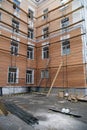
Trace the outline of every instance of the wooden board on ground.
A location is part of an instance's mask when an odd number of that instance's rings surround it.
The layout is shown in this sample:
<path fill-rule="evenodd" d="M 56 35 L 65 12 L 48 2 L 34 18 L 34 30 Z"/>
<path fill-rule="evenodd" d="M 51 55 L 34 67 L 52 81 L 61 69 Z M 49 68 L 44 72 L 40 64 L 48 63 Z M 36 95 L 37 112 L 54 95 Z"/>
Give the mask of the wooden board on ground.
<path fill-rule="evenodd" d="M 87 102 L 87 95 L 84 96 L 80 98 L 78 98 L 78 101 Z"/>
<path fill-rule="evenodd" d="M 77 114 L 71 113 L 72 112 L 68 113 L 63 112 L 60 110 L 58 110 L 50 108 L 49 110 L 63 114 L 75 117 L 80 118 L 81 116 Z"/>
<path fill-rule="evenodd" d="M 8 114 L 8 112 L 5 106 L 1 101 L 0 104 L 1 115 L 3 113 L 6 117 Z"/>

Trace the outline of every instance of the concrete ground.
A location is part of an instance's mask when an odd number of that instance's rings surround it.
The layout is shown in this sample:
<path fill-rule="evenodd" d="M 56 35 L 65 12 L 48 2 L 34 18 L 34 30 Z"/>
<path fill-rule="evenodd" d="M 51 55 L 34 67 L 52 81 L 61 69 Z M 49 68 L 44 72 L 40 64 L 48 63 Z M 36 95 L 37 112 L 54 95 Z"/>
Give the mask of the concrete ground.
<path fill-rule="evenodd" d="M 5 96 L 0 98 L 1 100 L 13 102 L 14 103 L 24 110 L 32 114 L 39 119 L 39 124 L 32 126 L 31 126 L 27 124 L 17 117 L 16 116 L 9 113 L 9 115 L 8 116 L 0 115 L 0 130 L 87 130 L 87 104 L 86 102 L 82 102 L 72 103 L 64 99 L 61 99 L 54 95 L 52 95 L 48 97 L 40 95 L 32 94 L 25 94 L 27 95 L 10 96 L 5 97 Z M 52 108 L 60 110 L 63 108 L 69 108 L 72 113 L 77 114 L 82 116 L 83 117 L 79 118 L 74 117 L 59 113 L 48 110 L 51 108 Z"/>

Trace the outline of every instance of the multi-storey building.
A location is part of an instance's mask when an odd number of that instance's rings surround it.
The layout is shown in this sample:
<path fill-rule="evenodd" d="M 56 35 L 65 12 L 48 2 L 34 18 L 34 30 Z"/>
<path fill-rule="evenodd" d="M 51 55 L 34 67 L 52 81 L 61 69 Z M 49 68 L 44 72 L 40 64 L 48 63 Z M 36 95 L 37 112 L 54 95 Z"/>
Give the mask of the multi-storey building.
<path fill-rule="evenodd" d="M 77 91 L 86 93 L 87 83 L 87 64 L 86 66 L 87 58 L 87 39 L 86 35 L 87 27 L 87 20 L 86 16 L 87 8 L 87 3 L 83 0 L 26 0 L 0 0 L 0 18 L 1 22 L 0 27 L 0 94 L 7 94 L 24 92 L 28 92 L 31 88 L 38 91 L 42 88 L 46 89 L 50 87 L 59 68 L 60 66 L 60 69 L 53 86 L 57 91 L 57 88 L 70 91 L 76 90 Z M 61 68 L 60 64 L 62 64 Z"/>

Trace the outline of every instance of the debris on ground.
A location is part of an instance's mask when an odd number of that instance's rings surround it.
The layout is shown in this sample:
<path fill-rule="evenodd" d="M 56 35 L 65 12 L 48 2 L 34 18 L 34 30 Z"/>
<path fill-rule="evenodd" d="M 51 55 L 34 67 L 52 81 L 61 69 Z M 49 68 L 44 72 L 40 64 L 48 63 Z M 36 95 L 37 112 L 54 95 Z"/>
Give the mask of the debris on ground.
<path fill-rule="evenodd" d="M 8 114 L 8 112 L 4 104 L 2 103 L 4 102 L 0 102 L 0 109 L 1 113 L 3 113 L 6 117 Z"/>
<path fill-rule="evenodd" d="M 31 114 L 23 110 L 13 103 L 9 102 L 5 102 L 5 106 L 8 111 L 10 111 L 10 112 L 18 117 L 28 124 L 31 125 L 38 124 L 38 119 Z"/>

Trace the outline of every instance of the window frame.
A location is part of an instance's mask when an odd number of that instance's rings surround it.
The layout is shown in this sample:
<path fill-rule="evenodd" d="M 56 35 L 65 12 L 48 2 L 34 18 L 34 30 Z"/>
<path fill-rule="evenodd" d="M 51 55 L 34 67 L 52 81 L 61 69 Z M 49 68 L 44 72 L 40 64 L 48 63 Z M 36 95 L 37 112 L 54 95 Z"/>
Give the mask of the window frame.
<path fill-rule="evenodd" d="M 9 67 L 8 70 L 8 83 L 11 84 L 17 84 L 18 82 L 18 68 L 14 67 Z M 9 69 L 14 69 L 15 71 L 14 72 Z M 11 79 L 11 75 L 12 77 L 12 82 Z"/>
<path fill-rule="evenodd" d="M 30 69 L 26 70 L 26 84 L 34 84 L 34 70 L 33 69 Z M 31 71 L 32 73 L 31 74 L 27 73 L 27 71 Z"/>
<path fill-rule="evenodd" d="M 20 10 L 21 9 L 17 8 L 20 7 L 20 1 L 18 0 L 13 0 L 14 4 L 13 5 L 14 10 L 15 9 L 18 14 L 20 11 Z M 14 6 L 17 6 L 19 7 L 16 7 L 14 9 Z"/>
<path fill-rule="evenodd" d="M 34 47 L 33 47 L 29 45 L 27 47 L 27 58 L 31 60 L 35 59 L 34 58 Z M 33 49 L 31 51 L 28 49 Z"/>
<path fill-rule="evenodd" d="M 42 19 L 45 20 L 48 18 L 48 8 L 47 8 L 43 10 L 43 14 Z"/>
<path fill-rule="evenodd" d="M 34 29 L 28 28 L 28 38 L 33 39 L 34 39 Z"/>
<path fill-rule="evenodd" d="M 48 27 L 44 27 L 42 31 L 42 39 L 45 39 L 49 37 L 49 27 L 47 26 Z"/>
<path fill-rule="evenodd" d="M 64 28 L 68 26 L 69 26 L 69 17 L 67 17 L 62 19 L 61 20 L 61 27 Z"/>
<path fill-rule="evenodd" d="M 33 10 L 29 8 L 28 11 L 28 15 L 29 19 L 33 20 L 34 16 L 34 11 Z"/>
<path fill-rule="evenodd" d="M 70 53 L 70 41 L 68 40 L 63 40 L 62 42 L 62 51 L 62 55 L 69 55 Z M 65 45 L 63 45 L 63 44 L 67 44 Z"/>
<path fill-rule="evenodd" d="M 11 51 L 11 55 L 13 55 L 17 56 L 18 55 L 19 47 L 19 42 L 17 41 L 12 40 L 11 43 L 10 47 Z"/>
<path fill-rule="evenodd" d="M 12 21 L 13 32 L 18 33 L 19 33 L 19 28 L 20 24 L 19 21 L 18 21 L 13 18 Z"/>
<path fill-rule="evenodd" d="M 49 77 L 49 71 L 47 70 L 41 70 L 41 79 L 45 79 L 43 78 L 48 79 Z"/>
<path fill-rule="evenodd" d="M 49 57 L 49 45 L 46 45 L 42 47 L 42 59 L 48 59 Z M 48 48 L 48 50 L 43 50 L 47 48 Z"/>

